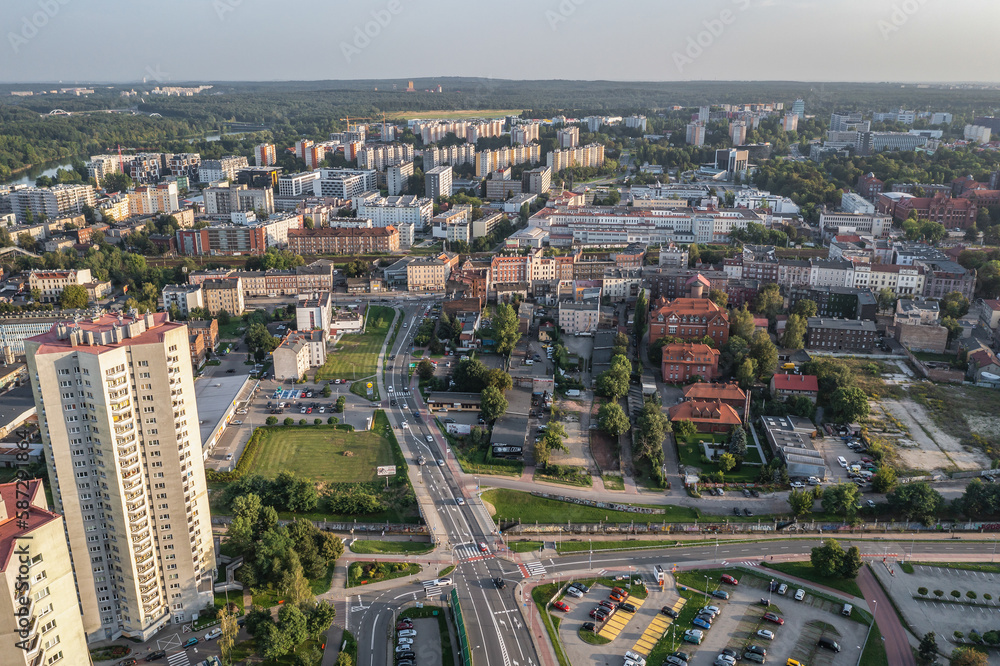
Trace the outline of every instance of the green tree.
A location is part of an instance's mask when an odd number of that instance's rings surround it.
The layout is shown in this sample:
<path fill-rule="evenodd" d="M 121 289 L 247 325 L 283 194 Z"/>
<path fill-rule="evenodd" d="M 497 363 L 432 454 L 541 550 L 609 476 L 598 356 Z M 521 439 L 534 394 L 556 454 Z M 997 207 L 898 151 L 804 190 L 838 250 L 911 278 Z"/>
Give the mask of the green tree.
<path fill-rule="evenodd" d="M 759 291 L 754 303 L 754 307 L 756 312 L 773 320 L 776 316 L 783 308 L 784 302 L 777 284 L 772 283 L 766 285 Z"/>
<path fill-rule="evenodd" d="M 815 547 L 811 550 L 810 561 L 816 573 L 820 576 L 830 578 L 836 578 L 840 576 L 846 554 L 839 542 L 834 539 L 826 539 L 822 546 Z"/>
<path fill-rule="evenodd" d="M 807 320 L 804 316 L 796 314 L 791 314 L 786 322 L 786 327 L 781 339 L 781 346 L 787 349 L 803 349 L 805 342 L 805 337 L 807 329 Z"/>
<path fill-rule="evenodd" d="M 645 290 L 641 289 L 638 295 L 635 307 L 634 324 L 633 328 L 637 340 L 642 340 L 647 330 L 649 307 L 648 297 Z"/>
<path fill-rule="evenodd" d="M 278 422 L 278 418 L 274 416 L 270 416 L 266 418 L 265 424 L 269 426 L 273 426 L 277 424 Z"/>
<path fill-rule="evenodd" d="M 962 294 L 956 291 L 948 293 L 941 300 L 939 304 L 940 312 L 943 317 L 950 317 L 958 319 L 968 313 L 970 306 L 970 301 Z"/>
<path fill-rule="evenodd" d="M 886 497 L 890 508 L 908 518 L 916 518 L 927 524 L 933 522 L 935 515 L 944 507 L 944 500 L 941 494 L 935 490 L 926 482 L 916 482 L 900 485 Z"/>
<path fill-rule="evenodd" d="M 860 569 L 863 564 L 860 551 L 857 546 L 852 546 L 845 552 L 839 572 L 840 578 L 851 579 L 856 578 Z"/>
<path fill-rule="evenodd" d="M 286 417 L 283 422 L 284 426 L 291 426 L 295 423 L 294 419 L 290 417 Z"/>
<path fill-rule="evenodd" d="M 918 662 L 921 666 L 932 666 L 937 660 L 938 646 L 936 640 L 936 633 L 932 631 L 925 634 L 921 640 L 918 648 L 918 652 L 917 656 Z"/>
<path fill-rule="evenodd" d="M 951 666 L 987 666 L 989 662 L 987 655 L 971 647 L 959 647 L 954 650 L 950 659 Z"/>
<path fill-rule="evenodd" d="M 86 308 L 89 300 L 88 294 L 86 288 L 81 285 L 72 284 L 65 287 L 60 296 L 60 304 L 62 308 L 69 309 L 81 309 Z"/>
<path fill-rule="evenodd" d="M 881 289 L 878 293 L 877 298 L 878 309 L 883 312 L 891 311 L 895 306 L 897 298 L 895 292 L 891 289 L 886 287 Z"/>
<path fill-rule="evenodd" d="M 601 407 L 598 412 L 598 421 L 601 429 L 614 437 L 619 436 L 628 430 L 630 425 L 629 419 L 624 410 L 617 402 L 608 402 Z"/>
<path fill-rule="evenodd" d="M 220 622 L 220 629 L 222 633 L 218 640 L 218 645 L 223 663 L 228 666 L 232 664 L 232 651 L 234 647 L 239 630 L 237 622 L 238 620 L 235 610 L 228 605 L 226 605 L 219 614 L 218 618 Z"/>
<path fill-rule="evenodd" d="M 346 396 L 339 396 L 335 404 L 335 411 L 339 413 L 344 413 L 346 406 Z"/>
<path fill-rule="evenodd" d="M 792 309 L 792 313 L 802 317 L 807 318 L 816 316 L 817 310 L 817 306 L 816 302 L 810 299 L 802 299 L 797 302 L 795 307 Z"/>
<path fill-rule="evenodd" d="M 757 373 L 755 360 L 751 358 L 745 358 L 739 366 L 736 372 L 736 379 L 740 387 L 745 390 L 751 389 L 756 381 Z"/>
<path fill-rule="evenodd" d="M 824 489 L 821 501 L 824 512 L 843 516 L 847 519 L 853 518 L 856 513 L 860 495 L 860 491 L 855 483 L 842 483 L 828 486 Z"/>
<path fill-rule="evenodd" d="M 341 652 L 338 656 L 334 666 L 354 666 L 353 661 L 350 655 L 345 652 Z"/>
<path fill-rule="evenodd" d="M 811 512 L 814 501 L 814 497 L 812 492 L 808 490 L 793 489 L 789 494 L 787 500 L 790 506 L 792 512 L 796 517 L 800 517 L 806 515 Z"/>
<path fill-rule="evenodd" d="M 491 422 L 497 419 L 507 411 L 508 407 L 508 402 L 503 393 L 497 387 L 489 386 L 482 391 L 481 398 L 481 411 L 485 420 Z"/>
<path fill-rule="evenodd" d="M 722 472 L 727 473 L 736 467 L 736 458 L 730 453 L 726 452 L 718 456 L 717 464 Z"/>
<path fill-rule="evenodd" d="M 434 376 L 435 368 L 432 362 L 428 359 L 422 359 L 417 367 L 417 372 L 420 379 L 424 381 L 428 381 Z"/>
<path fill-rule="evenodd" d="M 754 318 L 752 313 L 748 310 L 745 303 L 741 308 L 733 311 L 730 316 L 730 335 L 741 338 L 744 340 L 749 340 L 753 337 L 755 330 Z"/>
<path fill-rule="evenodd" d="M 766 332 L 758 330 L 753 335 L 750 341 L 747 355 L 755 361 L 757 376 L 762 377 L 772 375 L 777 365 L 778 357 L 778 353 L 777 349 Z"/>
<path fill-rule="evenodd" d="M 257 361 L 261 361 L 276 348 L 281 342 L 279 338 L 271 335 L 264 324 L 259 323 L 255 323 L 250 325 L 245 336 L 245 341 L 249 350 L 254 356 Z M 222 324 L 220 315 L 220 326 Z"/>
<path fill-rule="evenodd" d="M 868 398 L 862 389 L 855 387 L 850 388 L 838 388 L 832 395 L 829 402 L 835 418 L 844 423 L 849 423 L 867 416 L 870 410 Z"/>
<path fill-rule="evenodd" d="M 732 428 L 727 445 L 727 451 L 736 458 L 742 459 L 746 457 L 747 451 L 747 436 L 743 426 L 737 425 Z"/>
<path fill-rule="evenodd" d="M 547 466 L 551 455 L 546 442 L 544 439 L 539 439 L 534 445 L 534 458 L 536 465 L 543 467 Z"/>
<path fill-rule="evenodd" d="M 872 488 L 874 492 L 883 494 L 891 492 L 896 486 L 898 477 L 895 469 L 884 463 L 878 467 L 875 475 L 872 480 Z"/>
<path fill-rule="evenodd" d="M 519 319 L 514 309 L 510 304 L 502 303 L 497 307 L 492 324 L 494 331 L 494 338 L 496 342 L 496 349 L 499 354 L 509 356 L 513 351 L 521 336 L 519 329 Z"/>
<path fill-rule="evenodd" d="M 711 289 L 709 293 L 709 299 L 724 309 L 728 303 L 728 295 L 725 291 L 718 289 Z"/>
<path fill-rule="evenodd" d="M 697 429 L 692 421 L 685 419 L 673 422 L 673 431 L 678 438 L 684 440 L 688 440 L 696 436 L 698 433 Z"/>
<path fill-rule="evenodd" d="M 505 392 L 512 389 L 513 383 L 511 376 L 504 370 L 498 368 L 489 370 L 486 379 L 487 385 L 496 388 L 501 392 Z"/>

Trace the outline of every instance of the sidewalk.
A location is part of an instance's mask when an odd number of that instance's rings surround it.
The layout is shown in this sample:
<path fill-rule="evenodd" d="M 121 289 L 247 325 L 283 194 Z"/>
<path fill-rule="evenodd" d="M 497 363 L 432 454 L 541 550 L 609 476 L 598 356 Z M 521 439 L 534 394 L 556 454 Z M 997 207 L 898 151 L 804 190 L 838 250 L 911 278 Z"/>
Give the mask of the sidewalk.
<path fill-rule="evenodd" d="M 915 666 L 916 662 L 905 630 L 890 601 L 866 565 L 861 570 L 857 578 L 857 582 L 866 598 L 877 602 L 876 613 L 878 608 L 884 609 L 876 616 L 876 621 L 884 639 L 887 660 L 890 666 Z"/>

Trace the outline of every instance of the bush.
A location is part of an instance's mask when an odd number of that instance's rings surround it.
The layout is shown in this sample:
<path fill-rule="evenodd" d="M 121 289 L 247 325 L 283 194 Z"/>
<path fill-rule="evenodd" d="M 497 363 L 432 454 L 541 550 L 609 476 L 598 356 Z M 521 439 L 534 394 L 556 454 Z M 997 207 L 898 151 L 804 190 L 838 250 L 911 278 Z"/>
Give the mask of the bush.
<path fill-rule="evenodd" d="M 314 421 L 314 425 L 321 425 L 323 421 L 322 420 L 321 418 L 315 418 Z"/>
<path fill-rule="evenodd" d="M 944 594 L 943 590 L 937 589 L 933 591 L 934 595 L 939 598 L 943 596 Z"/>
<path fill-rule="evenodd" d="M 284 426 L 290 426 L 294 425 L 295 422 L 293 418 L 289 417 L 286 417 L 283 422 Z"/>
<path fill-rule="evenodd" d="M 987 601 L 989 601 L 993 599 L 992 595 L 988 593 L 984 593 L 983 595 L 983 599 Z"/>
<path fill-rule="evenodd" d="M 330 416 L 327 420 L 327 424 L 334 425 L 338 423 L 338 421 L 337 417 Z"/>
<path fill-rule="evenodd" d="M 265 422 L 267 426 L 272 426 L 277 425 L 278 421 L 277 417 L 273 416 L 268 416 Z"/>
<path fill-rule="evenodd" d="M 967 598 L 971 600 L 975 600 L 977 597 L 977 593 L 973 591 L 969 590 L 966 594 Z"/>
<path fill-rule="evenodd" d="M 917 591 L 918 595 L 923 596 L 927 596 L 928 593 L 928 589 L 924 587 L 920 587 Z"/>
<path fill-rule="evenodd" d="M 960 631 L 954 631 L 953 633 L 954 639 L 955 637 L 956 642 L 962 641 L 964 637 L 964 633 Z"/>
<path fill-rule="evenodd" d="M 952 590 L 950 594 L 956 599 L 958 599 L 961 597 L 961 593 L 957 590 Z"/>
<path fill-rule="evenodd" d="M 305 419 L 300 419 L 299 421 L 299 425 L 302 426 L 308 425 L 307 424 L 307 420 Z"/>

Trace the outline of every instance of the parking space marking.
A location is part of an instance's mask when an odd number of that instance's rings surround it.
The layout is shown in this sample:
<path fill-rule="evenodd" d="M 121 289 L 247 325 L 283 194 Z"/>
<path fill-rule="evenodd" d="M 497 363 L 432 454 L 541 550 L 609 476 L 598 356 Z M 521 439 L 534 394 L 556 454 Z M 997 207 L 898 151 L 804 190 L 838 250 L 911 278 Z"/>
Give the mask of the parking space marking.
<path fill-rule="evenodd" d="M 664 635 L 672 624 L 673 620 L 662 614 L 658 613 L 647 627 L 632 649 L 632 650 L 647 658 L 655 646 Z M 686 602 L 686 599 L 680 598 L 673 606 L 673 611 L 680 612 Z"/>
<path fill-rule="evenodd" d="M 607 621 L 598 634 L 603 637 L 609 640 L 614 640 L 618 636 L 635 614 L 622 611 L 617 612 Z M 637 608 L 637 612 L 645 602 L 645 600 L 630 597 L 627 601 Z"/>

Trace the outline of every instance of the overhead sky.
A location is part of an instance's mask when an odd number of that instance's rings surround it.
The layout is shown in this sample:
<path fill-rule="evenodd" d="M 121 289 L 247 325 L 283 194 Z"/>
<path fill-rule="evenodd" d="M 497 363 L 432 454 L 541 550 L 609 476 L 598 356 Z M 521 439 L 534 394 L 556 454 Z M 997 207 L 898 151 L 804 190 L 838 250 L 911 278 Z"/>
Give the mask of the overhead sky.
<path fill-rule="evenodd" d="M 898 81 L 996 81 L 1000 47 L 994 33 L 1000 22 L 1000 1 L 991 0 L 284 0 L 1 0 L 0 82 L 155 82 L 221 80 L 407 79 L 416 77 L 463 76 L 515 79 Z"/>

